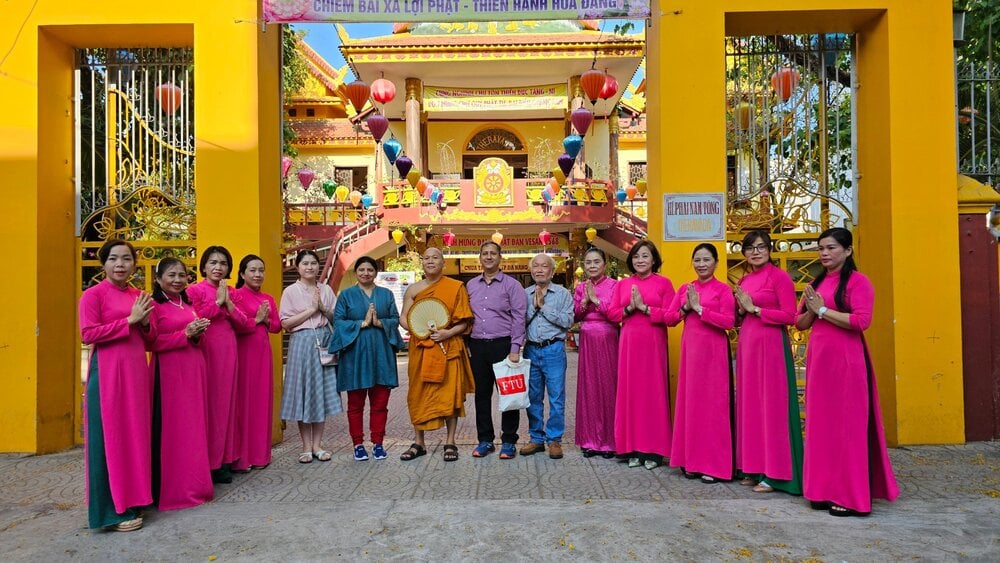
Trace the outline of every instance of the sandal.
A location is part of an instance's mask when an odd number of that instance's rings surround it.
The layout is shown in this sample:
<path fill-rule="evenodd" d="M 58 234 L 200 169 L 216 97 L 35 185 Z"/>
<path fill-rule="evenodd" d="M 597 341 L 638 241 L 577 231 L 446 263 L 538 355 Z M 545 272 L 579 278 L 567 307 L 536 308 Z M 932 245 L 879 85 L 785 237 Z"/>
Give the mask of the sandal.
<path fill-rule="evenodd" d="M 774 492 L 775 489 L 767 483 L 762 482 L 752 488 L 752 491 L 758 493 L 769 493 Z"/>
<path fill-rule="evenodd" d="M 331 460 L 332 456 L 331 452 L 322 449 L 317 451 L 313 452 L 313 456 L 318 460 L 322 462 L 327 462 Z"/>
<path fill-rule="evenodd" d="M 710 484 L 714 484 L 719 482 L 717 479 L 711 476 L 707 475 L 701 475 L 700 479 L 702 483 Z"/>
<path fill-rule="evenodd" d="M 810 505 L 811 509 L 816 510 L 829 510 L 831 506 L 831 503 L 824 501 L 810 501 Z"/>
<path fill-rule="evenodd" d="M 864 512 L 860 512 L 835 504 L 831 504 L 829 510 L 829 514 L 836 517 L 850 517 L 852 516 L 863 517 L 867 516 L 871 513 Z"/>
<path fill-rule="evenodd" d="M 741 485 L 746 486 L 754 486 L 758 485 L 757 481 L 751 478 L 744 478 L 739 481 L 740 486 Z"/>
<path fill-rule="evenodd" d="M 133 519 L 124 521 L 106 528 L 110 531 L 127 532 L 138 530 L 143 526 L 143 517 L 138 517 Z"/>
<path fill-rule="evenodd" d="M 400 455 L 400 460 L 405 461 L 409 461 L 425 455 L 427 454 L 426 448 L 422 445 L 416 443 L 412 443 L 408 449 Z"/>
<path fill-rule="evenodd" d="M 458 449 L 456 445 L 452 444 L 447 444 L 443 446 L 443 460 L 446 462 L 450 462 L 457 461 L 459 457 Z"/>
<path fill-rule="evenodd" d="M 302 452 L 298 458 L 298 462 L 302 464 L 307 464 L 313 461 L 313 452 Z"/>

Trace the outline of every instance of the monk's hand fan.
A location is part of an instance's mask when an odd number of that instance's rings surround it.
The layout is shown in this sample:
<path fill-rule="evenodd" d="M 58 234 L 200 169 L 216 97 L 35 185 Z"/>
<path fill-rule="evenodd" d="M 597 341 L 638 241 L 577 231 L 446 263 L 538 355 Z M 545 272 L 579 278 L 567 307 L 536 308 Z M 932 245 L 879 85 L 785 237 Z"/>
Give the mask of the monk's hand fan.
<path fill-rule="evenodd" d="M 414 303 L 408 312 L 407 319 L 410 332 L 420 338 L 427 338 L 433 330 L 446 326 L 449 321 L 449 313 L 443 302 L 435 298 L 425 298 Z M 438 343 L 444 351 L 444 343 Z"/>

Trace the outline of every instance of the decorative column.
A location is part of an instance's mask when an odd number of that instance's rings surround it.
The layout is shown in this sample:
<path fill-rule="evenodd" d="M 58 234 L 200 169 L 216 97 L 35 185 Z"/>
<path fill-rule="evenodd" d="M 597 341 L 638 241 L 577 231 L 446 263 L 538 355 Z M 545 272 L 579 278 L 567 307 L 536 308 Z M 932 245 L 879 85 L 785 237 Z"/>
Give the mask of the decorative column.
<path fill-rule="evenodd" d="M 987 441 L 1000 437 L 1000 373 L 1000 305 L 997 237 L 990 229 L 986 217 L 994 205 L 1000 204 L 1000 195 L 995 190 L 961 174 L 958 181 L 958 213 L 961 308 L 965 437 L 967 441 Z"/>
<path fill-rule="evenodd" d="M 572 124 L 570 120 L 570 115 L 573 110 L 584 107 L 585 101 L 584 94 L 580 82 L 580 75 L 571 77 L 569 86 L 570 100 L 569 107 L 565 117 L 570 133 L 583 136 Z M 567 185 L 571 185 L 577 180 L 586 177 L 585 167 L 586 159 L 586 143 L 584 142 L 577 157 L 573 168 L 570 173 Z"/>
<path fill-rule="evenodd" d="M 609 131 L 609 179 L 612 183 L 613 189 L 621 188 L 619 164 L 619 139 L 620 127 L 618 115 L 616 108 L 612 108 L 608 117 Z M 626 182 L 630 179 L 626 178 Z"/>
<path fill-rule="evenodd" d="M 406 78 L 405 83 L 406 96 L 405 101 L 406 140 L 405 153 L 414 163 L 414 167 L 418 170 L 425 172 L 425 164 L 422 157 L 421 122 L 422 94 L 422 81 L 417 78 Z"/>

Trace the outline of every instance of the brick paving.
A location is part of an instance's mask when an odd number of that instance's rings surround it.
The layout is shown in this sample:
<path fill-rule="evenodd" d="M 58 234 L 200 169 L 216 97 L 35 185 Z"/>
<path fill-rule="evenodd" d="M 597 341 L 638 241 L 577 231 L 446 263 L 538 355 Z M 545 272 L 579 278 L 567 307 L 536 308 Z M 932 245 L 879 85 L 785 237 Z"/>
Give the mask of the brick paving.
<path fill-rule="evenodd" d="M 148 514 L 145 530 L 126 535 L 87 531 L 82 448 L 45 456 L 0 455 L 0 544 L 14 559 L 173 559 L 226 558 L 308 560 L 340 558 L 423 560 L 561 559 L 614 560 L 863 559 L 1000 560 L 1000 442 L 894 448 L 890 452 L 903 495 L 895 504 L 877 500 L 872 517 L 837 519 L 809 510 L 804 500 L 779 493 L 757 494 L 736 483 L 705 484 L 683 478 L 674 468 L 630 469 L 617 459 L 584 458 L 573 444 L 576 355 L 570 352 L 565 459 L 551 461 L 545 453 L 501 461 L 496 454 L 480 459 L 470 457 L 476 438 L 471 396 L 467 401 L 468 414 L 458 425 L 459 462 L 442 462 L 443 429 L 428 434 L 428 455 L 407 463 L 397 459 L 413 438 L 405 404 L 406 383 L 392 393 L 386 440 L 389 460 L 354 462 L 344 414 L 327 423 L 325 447 L 335 453 L 330 463 L 297 464 L 300 442 L 292 424 L 268 468 L 237 476 L 234 484 L 218 486 L 214 502 L 190 510 Z M 527 441 L 527 420 L 522 413 L 521 446 Z M 400 374 L 405 374 L 405 358 L 400 356 Z"/>

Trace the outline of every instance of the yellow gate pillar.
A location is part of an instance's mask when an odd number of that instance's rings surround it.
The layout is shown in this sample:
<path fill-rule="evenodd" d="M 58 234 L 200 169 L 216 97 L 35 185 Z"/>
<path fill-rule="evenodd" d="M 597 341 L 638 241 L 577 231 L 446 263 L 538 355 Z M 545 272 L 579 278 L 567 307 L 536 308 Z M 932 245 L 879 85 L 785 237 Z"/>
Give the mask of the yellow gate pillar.
<path fill-rule="evenodd" d="M 720 0 L 686 0 L 660 6 L 647 32 L 647 54 L 649 141 L 650 239 L 662 242 L 662 195 L 666 192 L 725 191 L 725 35 L 856 32 L 857 49 L 858 247 L 859 268 L 872 279 L 876 289 L 875 318 L 867 334 L 878 379 L 887 435 L 892 444 L 964 442 L 957 231 L 956 227 L 954 105 L 951 39 L 951 2 L 944 0 L 749 0 L 737 3 Z M 679 284 L 694 277 L 689 264 L 693 243 L 661 243 L 665 274 Z M 671 342 L 672 372 L 676 371 L 680 331 L 673 331 Z"/>
<path fill-rule="evenodd" d="M 0 310 L 4 310 L 4 322 L 0 324 L 0 429 L 0 451 L 44 453 L 73 446 L 73 406 L 81 399 L 73 391 L 80 372 L 76 310 L 77 255 L 74 231 L 73 76 L 75 48 L 168 47 L 195 46 L 195 107 L 197 219 L 198 245 L 221 244 L 229 246 L 237 260 L 248 251 L 262 255 L 270 269 L 266 290 L 277 295 L 281 287 L 281 234 L 279 175 L 280 138 L 279 35 L 276 25 L 262 32 L 259 22 L 260 0 L 234 0 L 223 7 L 195 0 L 178 0 L 168 6 L 154 3 L 136 3 L 123 10 L 119 0 L 95 0 L 91 2 L 12 0 L 5 3 L 0 25 L 0 43 L 8 46 L 0 63 L 0 177 L 5 216 L 0 223 L 0 237 L 8 241 L 9 273 L 0 278 Z M 280 384 L 280 341 L 275 337 L 276 379 Z"/>

